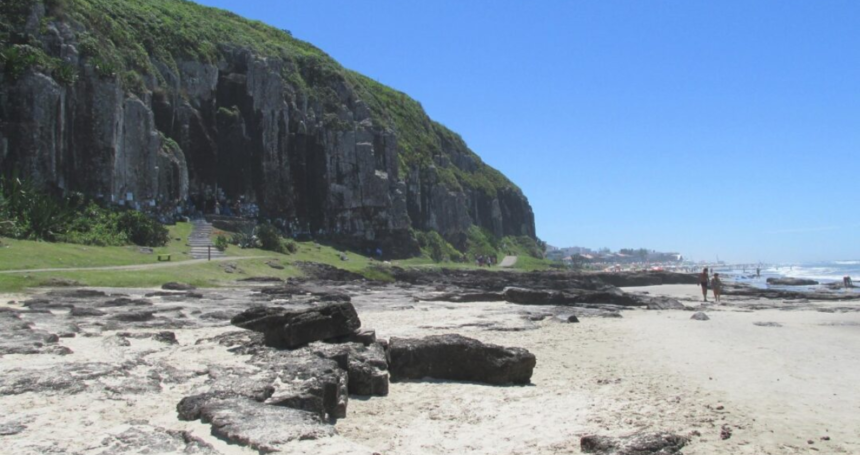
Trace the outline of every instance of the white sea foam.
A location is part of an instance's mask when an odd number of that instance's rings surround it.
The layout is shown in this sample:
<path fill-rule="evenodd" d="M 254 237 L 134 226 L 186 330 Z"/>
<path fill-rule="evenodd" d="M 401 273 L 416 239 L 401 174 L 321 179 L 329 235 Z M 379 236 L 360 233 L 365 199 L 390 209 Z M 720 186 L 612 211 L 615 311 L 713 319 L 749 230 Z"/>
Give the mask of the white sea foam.
<path fill-rule="evenodd" d="M 804 278 L 822 281 L 841 281 L 844 276 L 850 276 L 855 279 L 860 277 L 860 261 L 836 261 L 832 262 L 820 263 L 788 267 L 779 267 L 769 270 L 769 272 L 776 274 L 794 278 Z"/>

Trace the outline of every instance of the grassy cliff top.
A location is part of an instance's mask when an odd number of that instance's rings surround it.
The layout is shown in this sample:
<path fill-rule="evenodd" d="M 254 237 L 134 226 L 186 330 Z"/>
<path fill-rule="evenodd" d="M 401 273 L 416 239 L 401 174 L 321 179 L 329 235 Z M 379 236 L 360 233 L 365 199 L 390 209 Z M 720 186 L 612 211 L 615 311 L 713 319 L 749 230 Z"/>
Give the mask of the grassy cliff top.
<path fill-rule="evenodd" d="M 202 6 L 186 0 L 4 0 L 0 8 L 0 47 L 7 49 L 17 42 L 13 30 L 20 30 L 26 23 L 33 6 L 38 3 L 45 4 L 47 15 L 41 24 L 42 30 L 54 20 L 67 20 L 76 25 L 80 54 L 88 58 L 100 74 L 119 77 L 129 90 L 143 86 L 143 75 L 161 76 L 152 63 L 158 61 L 175 69 L 178 61 L 195 61 L 217 63 L 227 48 L 248 48 L 263 57 L 280 59 L 287 63 L 281 77 L 298 91 L 324 101 L 330 100 L 331 81 L 343 81 L 369 106 L 376 124 L 395 132 L 398 138 L 401 170 L 433 164 L 435 156 L 444 154 L 446 150 L 471 156 L 477 165 L 475 172 L 467 172 L 453 166 L 437 168 L 441 182 L 451 189 L 471 188 L 493 195 L 501 188 L 519 189 L 498 171 L 488 166 L 469 150 L 462 138 L 442 125 L 429 119 L 419 103 L 405 94 L 345 68 L 315 46 L 295 38 L 289 32 L 218 9 Z"/>

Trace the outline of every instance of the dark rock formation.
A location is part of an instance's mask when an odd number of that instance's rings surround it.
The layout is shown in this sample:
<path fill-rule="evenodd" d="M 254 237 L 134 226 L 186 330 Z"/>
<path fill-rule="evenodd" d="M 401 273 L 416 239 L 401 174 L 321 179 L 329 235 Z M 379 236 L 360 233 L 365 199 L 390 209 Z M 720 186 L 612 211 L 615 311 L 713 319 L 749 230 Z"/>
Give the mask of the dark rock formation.
<path fill-rule="evenodd" d="M 351 302 L 350 296 L 345 293 L 322 287 L 316 286 L 301 286 L 289 283 L 284 285 L 267 287 L 260 290 L 260 293 L 269 300 L 280 299 L 290 299 L 297 296 L 310 297 L 309 301 L 322 302 Z M 352 281 L 351 279 L 346 281 Z"/>
<path fill-rule="evenodd" d="M 594 274 L 595 277 L 608 284 L 619 287 L 642 286 L 648 286 L 668 284 L 696 284 L 698 279 L 697 274 L 678 273 L 672 272 L 655 271 L 651 272 L 635 272 L 613 273 L 604 272 Z"/>
<path fill-rule="evenodd" d="M 130 311 L 128 312 L 120 313 L 110 316 L 110 319 L 118 321 L 127 322 L 144 322 L 152 320 L 154 317 L 154 312 L 150 311 Z"/>
<path fill-rule="evenodd" d="M 95 8 L 74 2 L 32 2 L 32 7 L 0 11 L 5 37 L 0 47 L 38 55 L 59 68 L 33 64 L 0 73 L 0 170 L 6 174 L 17 172 L 53 189 L 81 192 L 108 202 L 165 212 L 189 199 L 204 210 L 213 211 L 212 193 L 216 187 L 230 199 L 255 203 L 267 217 L 284 219 L 291 233 L 336 238 L 355 247 L 381 247 L 387 257 L 413 254 L 419 248 L 409 228 L 437 231 L 453 242 L 475 224 L 499 236 L 535 236 L 533 212 L 521 190 L 475 155 L 459 136 L 429 119 L 417 101 L 343 68 L 322 52 L 278 30 L 188 2 L 159 1 L 139 2 L 119 0 Z M 128 42 L 104 47 L 118 28 Z M 168 25 L 175 14 L 188 18 L 181 30 Z M 212 22 L 220 23 L 216 33 L 206 27 Z M 262 33 L 270 42 L 257 42 Z"/>
<path fill-rule="evenodd" d="M 652 297 L 626 293 L 617 288 L 609 288 L 599 291 L 568 288 L 565 292 L 554 290 L 521 288 L 523 287 L 508 287 L 499 293 L 490 291 L 458 293 L 454 292 L 428 296 L 419 296 L 418 299 L 428 301 L 477 302 L 505 301 L 516 304 L 527 305 L 585 306 L 594 304 L 627 307 L 647 307 L 651 309 L 685 309 L 684 305 L 674 299 L 659 297 Z"/>
<path fill-rule="evenodd" d="M 102 316 L 106 314 L 104 311 L 99 310 L 95 308 L 81 308 L 73 307 L 70 311 L 70 316 L 77 317 L 85 317 Z"/>
<path fill-rule="evenodd" d="M 779 278 L 772 277 L 766 279 L 767 285 L 792 286 L 808 286 L 817 285 L 820 283 L 818 281 L 810 279 L 796 278 L 783 277 Z"/>
<path fill-rule="evenodd" d="M 388 349 L 391 379 L 395 381 L 412 379 L 431 378 L 480 382 L 492 384 L 528 384 L 536 363 L 535 356 L 526 350 L 519 348 L 507 348 L 452 334 L 426 337 L 422 339 L 391 338 Z"/>
<path fill-rule="evenodd" d="M 189 284 L 176 282 L 170 282 L 162 285 L 161 287 L 163 290 L 178 291 L 189 291 L 196 290 L 195 286 Z"/>
<path fill-rule="evenodd" d="M 254 331 L 263 333 L 265 338 L 265 344 L 272 347 L 289 349 L 302 346 L 312 342 L 350 335 L 360 327 L 360 321 L 352 304 L 348 302 L 337 302 L 301 309 L 289 309 L 281 307 L 255 307 L 245 311 L 232 318 L 231 323 L 239 327 Z"/>
<path fill-rule="evenodd" d="M 687 307 L 679 301 L 673 298 L 665 297 L 659 296 L 661 297 L 643 297 L 647 304 L 647 308 L 650 310 L 683 310 Z"/>
<path fill-rule="evenodd" d="M 383 396 L 388 394 L 389 384 L 388 363 L 385 350 L 378 342 L 367 345 L 352 343 L 329 345 L 314 344 L 308 348 L 314 354 L 324 358 L 336 361 L 339 367 L 348 372 L 348 390 L 350 395 Z"/>
<path fill-rule="evenodd" d="M 671 433 L 661 432 L 663 433 L 641 434 L 620 438 L 591 435 L 582 437 L 580 443 L 582 453 L 587 453 L 603 455 L 666 455 L 679 453 L 689 440 L 685 437 Z"/>
<path fill-rule="evenodd" d="M 856 293 L 834 292 L 833 290 L 815 291 L 794 291 L 774 289 L 763 289 L 743 284 L 731 283 L 733 284 L 724 283 L 723 288 L 723 295 L 730 295 L 771 299 L 800 300 L 800 299 L 811 300 L 839 301 L 846 300 L 860 300 L 860 293 Z"/>
<path fill-rule="evenodd" d="M 9 354 L 33 354 L 48 353 L 63 354 L 64 347 L 54 345 L 58 340 L 58 335 L 34 328 L 34 324 L 21 318 L 20 312 L 12 311 L 2 311 L 0 316 L 0 357 Z"/>
<path fill-rule="evenodd" d="M 547 305 L 562 304 L 569 300 L 565 296 L 562 292 L 509 287 L 502 291 L 503 299 L 511 303 L 537 305 Z"/>
<path fill-rule="evenodd" d="M 110 307 L 125 307 L 132 306 L 136 307 L 141 306 L 151 306 L 152 302 L 148 300 L 144 299 L 133 299 L 125 297 L 118 298 L 100 302 L 96 305 L 101 308 Z"/>

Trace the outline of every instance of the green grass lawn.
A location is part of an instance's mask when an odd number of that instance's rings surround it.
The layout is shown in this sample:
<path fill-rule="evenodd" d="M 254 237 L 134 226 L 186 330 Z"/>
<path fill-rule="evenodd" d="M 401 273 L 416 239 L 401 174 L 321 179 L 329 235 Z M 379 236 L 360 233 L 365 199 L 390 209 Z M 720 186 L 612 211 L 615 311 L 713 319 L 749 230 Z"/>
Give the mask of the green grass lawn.
<path fill-rule="evenodd" d="M 85 286 L 110 287 L 156 287 L 166 282 L 179 281 L 203 287 L 233 286 L 239 279 L 257 276 L 270 276 L 284 279 L 303 275 L 296 262 L 302 261 L 326 264 L 362 275 L 369 279 L 388 281 L 392 277 L 385 271 L 386 265 L 362 255 L 346 251 L 348 261 L 341 260 L 339 248 L 309 241 L 297 242 L 298 250 L 291 254 L 282 254 L 259 249 L 243 249 L 230 245 L 224 253 L 236 261 L 198 263 L 147 270 L 112 270 L 39 272 L 12 274 L 0 274 L 0 292 L 17 292 L 29 287 L 44 285 L 52 279 L 65 279 L 74 280 Z M 70 268 L 133 265 L 158 263 L 156 254 L 142 254 L 139 247 L 98 247 L 59 243 L 24 241 L 2 238 L 0 242 L 0 270 L 24 270 L 50 268 Z M 164 247 L 155 249 L 155 253 L 172 253 L 172 261 L 184 261 L 190 259 L 186 242 L 192 228 L 191 223 L 180 223 L 170 228 L 170 243 Z M 391 261 L 392 265 L 403 267 L 476 269 L 475 263 L 436 263 L 426 256 L 404 260 Z M 510 270 L 519 271 L 546 270 L 551 262 L 520 254 L 517 264 Z M 235 264 L 235 273 L 225 272 L 226 264 Z M 278 269 L 269 266 L 270 261 L 281 264 L 284 268 Z M 495 266 L 492 270 L 502 270 Z"/>
<path fill-rule="evenodd" d="M 29 287 L 44 285 L 52 279 L 67 279 L 74 280 L 84 286 L 109 287 L 157 287 L 167 282 L 176 281 L 192 284 L 199 287 L 216 287 L 230 285 L 240 279 L 255 276 L 272 276 L 283 278 L 301 275 L 300 269 L 287 263 L 282 270 L 273 269 L 266 263 L 271 259 L 250 259 L 231 262 L 216 262 L 198 263 L 181 266 L 144 270 L 110 270 L 30 273 L 14 274 L 0 274 L 0 292 L 17 292 Z M 226 273 L 225 268 L 228 263 L 236 266 L 235 273 Z"/>
<path fill-rule="evenodd" d="M 360 274 L 372 279 L 389 280 L 389 276 L 375 267 L 379 263 L 360 255 L 347 252 L 348 261 L 341 261 L 339 249 L 314 242 L 297 242 L 298 250 L 292 254 L 282 254 L 259 249 L 241 249 L 231 244 L 224 253 L 237 261 L 198 263 L 147 270 L 111 270 L 38 272 L 14 274 L 0 274 L 0 292 L 17 292 L 29 287 L 44 285 L 52 279 L 65 279 L 74 280 L 85 286 L 114 287 L 155 287 L 170 281 L 186 282 L 201 287 L 214 287 L 230 285 L 243 278 L 258 276 L 269 276 L 285 278 L 303 275 L 295 263 L 299 261 L 323 263 Z M 3 238 L 0 247 L 0 270 L 19 270 L 133 265 L 157 263 L 156 254 L 142 254 L 137 246 L 119 247 L 98 247 L 59 243 L 24 241 Z M 167 247 L 154 249 L 156 253 L 171 253 L 174 261 L 181 261 L 190 259 L 186 242 L 192 228 L 190 223 L 182 223 L 170 228 L 171 240 Z M 237 269 L 233 274 L 225 272 L 226 264 L 234 264 Z M 270 266 L 269 262 L 280 263 L 285 268 L 277 269 Z"/>
<path fill-rule="evenodd" d="M 142 264 L 157 262 L 157 254 L 172 254 L 171 261 L 180 261 L 190 259 L 187 254 L 190 249 L 186 243 L 193 226 L 189 223 L 179 223 L 169 227 L 170 241 L 165 247 L 155 248 L 153 254 L 141 253 L 141 247 L 135 246 L 111 247 L 99 247 L 74 244 L 31 241 L 0 238 L 0 270 L 12 270 L 110 266 Z"/>

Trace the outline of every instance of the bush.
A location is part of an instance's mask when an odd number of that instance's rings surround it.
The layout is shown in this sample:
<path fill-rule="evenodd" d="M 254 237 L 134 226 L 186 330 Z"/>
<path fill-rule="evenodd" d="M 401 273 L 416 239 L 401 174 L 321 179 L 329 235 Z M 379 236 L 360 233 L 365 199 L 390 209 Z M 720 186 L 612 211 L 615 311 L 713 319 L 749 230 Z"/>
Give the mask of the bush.
<path fill-rule="evenodd" d="M 130 243 L 128 234 L 119 230 L 116 224 L 118 214 L 104 209 L 91 202 L 78 211 L 77 215 L 68 228 L 66 233 L 57 239 L 61 241 L 71 243 L 99 246 L 121 246 Z"/>
<path fill-rule="evenodd" d="M 0 191 L 3 195 L 4 224 L 8 226 L 14 226 L 14 237 L 33 240 L 44 240 L 53 241 L 59 235 L 65 232 L 74 215 L 74 210 L 70 205 L 68 199 L 54 198 L 46 193 L 37 190 L 31 182 L 13 178 L 0 180 Z"/>
<path fill-rule="evenodd" d="M 286 250 L 283 245 L 280 233 L 276 227 L 267 223 L 257 226 L 257 235 L 261 248 L 265 250 L 282 253 Z"/>
<path fill-rule="evenodd" d="M 250 248 L 255 248 L 259 246 L 258 239 L 256 235 L 256 226 L 252 223 L 245 223 L 239 227 L 239 231 L 232 236 L 231 242 L 243 249 Z"/>
<path fill-rule="evenodd" d="M 298 246 L 296 242 L 292 240 L 287 240 L 283 242 L 283 245 L 285 249 L 288 253 L 293 254 L 297 252 L 298 250 Z"/>
<path fill-rule="evenodd" d="M 221 234 L 216 237 L 215 244 L 215 246 L 217 250 L 222 252 L 226 250 L 228 247 L 229 243 L 227 237 L 222 234 Z"/>
<path fill-rule="evenodd" d="M 117 220 L 117 225 L 118 231 L 126 233 L 130 241 L 140 246 L 157 247 L 166 245 L 169 240 L 169 230 L 158 222 L 137 211 L 126 211 L 121 212 Z"/>
<path fill-rule="evenodd" d="M 61 197 L 55 197 L 39 189 L 31 182 L 13 178 L 0 180 L 0 233 L 22 239 L 66 242 L 102 246 L 117 246 L 132 243 L 143 246 L 157 247 L 165 245 L 169 240 L 168 230 L 158 222 L 139 212 L 133 211 L 116 212 L 86 200 L 78 194 Z"/>

